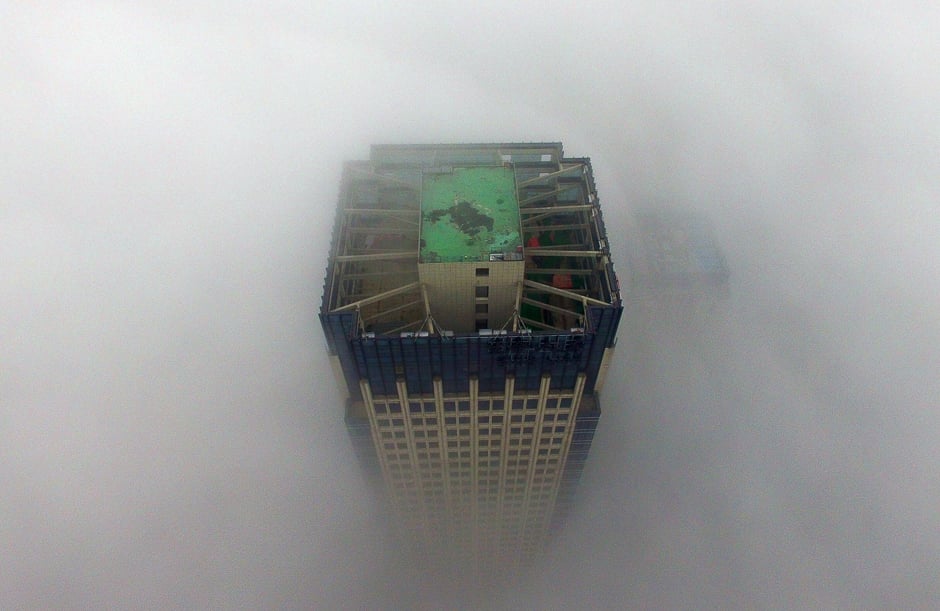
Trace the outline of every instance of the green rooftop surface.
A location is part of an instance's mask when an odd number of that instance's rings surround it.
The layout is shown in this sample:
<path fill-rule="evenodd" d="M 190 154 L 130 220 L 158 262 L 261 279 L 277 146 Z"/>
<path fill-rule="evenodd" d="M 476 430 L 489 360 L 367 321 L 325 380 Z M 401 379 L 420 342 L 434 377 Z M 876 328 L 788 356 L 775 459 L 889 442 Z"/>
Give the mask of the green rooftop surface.
<path fill-rule="evenodd" d="M 465 167 L 453 169 L 451 173 L 428 173 L 424 176 L 421 207 L 422 216 L 420 258 L 422 262 L 447 262 L 488 260 L 491 253 L 515 253 L 522 244 L 520 229 L 520 216 L 513 169 L 505 167 Z"/>

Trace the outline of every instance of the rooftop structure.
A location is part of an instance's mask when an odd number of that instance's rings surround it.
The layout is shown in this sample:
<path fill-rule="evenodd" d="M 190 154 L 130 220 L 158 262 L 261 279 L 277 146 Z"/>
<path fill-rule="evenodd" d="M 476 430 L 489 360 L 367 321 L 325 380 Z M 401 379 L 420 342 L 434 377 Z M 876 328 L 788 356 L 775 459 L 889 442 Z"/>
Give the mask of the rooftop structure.
<path fill-rule="evenodd" d="M 560 143 L 373 146 L 369 160 L 345 164 L 320 315 L 338 382 L 346 393 L 346 422 L 363 467 L 383 489 L 403 538 L 421 550 L 422 556 L 482 577 L 527 565 L 563 521 L 587 455 L 601 410 L 599 393 L 614 350 L 622 305 L 588 158 L 566 158 Z"/>

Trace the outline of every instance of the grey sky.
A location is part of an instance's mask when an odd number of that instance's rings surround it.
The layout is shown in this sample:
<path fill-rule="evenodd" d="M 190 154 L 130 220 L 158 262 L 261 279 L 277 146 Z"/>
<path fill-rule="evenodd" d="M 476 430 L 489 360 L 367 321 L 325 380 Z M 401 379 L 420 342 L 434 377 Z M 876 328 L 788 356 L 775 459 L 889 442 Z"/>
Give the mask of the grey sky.
<path fill-rule="evenodd" d="M 653 316 L 622 328 L 618 364 L 604 395 L 605 409 L 573 522 L 530 583 L 484 599 L 492 607 L 786 608 L 932 608 L 940 602 L 940 450 L 940 318 L 940 214 L 940 46 L 938 9 L 927 3 L 640 3 L 520 4 L 399 3 L 393 8 L 280 2 L 235 8 L 225 3 L 155 3 L 133 8 L 120 4 L 51 2 L 0 5 L 0 549 L 0 605 L 4 608 L 342 608 L 447 605 L 452 593 L 392 561 L 354 464 L 316 317 L 342 160 L 365 157 L 372 142 L 562 140 L 569 155 L 591 155 L 618 270 L 626 275 L 631 206 L 669 204 L 708 212 L 732 269 L 731 299 L 707 326 L 683 335 Z"/>

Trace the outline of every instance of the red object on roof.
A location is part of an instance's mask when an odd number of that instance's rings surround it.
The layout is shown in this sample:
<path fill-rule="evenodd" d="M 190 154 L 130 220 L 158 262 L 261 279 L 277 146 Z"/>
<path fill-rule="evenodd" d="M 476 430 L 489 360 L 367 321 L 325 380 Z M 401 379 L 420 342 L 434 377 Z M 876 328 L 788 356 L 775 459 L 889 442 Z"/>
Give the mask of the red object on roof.
<path fill-rule="evenodd" d="M 552 286 L 556 288 L 565 289 L 569 289 L 573 288 L 573 283 L 571 274 L 554 274 L 552 280 Z"/>

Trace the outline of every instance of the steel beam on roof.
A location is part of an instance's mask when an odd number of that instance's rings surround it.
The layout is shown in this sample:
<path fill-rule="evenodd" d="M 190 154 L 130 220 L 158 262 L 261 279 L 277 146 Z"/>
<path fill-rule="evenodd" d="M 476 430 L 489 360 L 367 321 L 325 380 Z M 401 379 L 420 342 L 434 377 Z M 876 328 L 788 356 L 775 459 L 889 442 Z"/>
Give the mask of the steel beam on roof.
<path fill-rule="evenodd" d="M 526 249 L 524 253 L 536 256 L 563 257 L 571 256 L 572 257 L 595 257 L 607 255 L 604 251 L 592 250 L 567 250 L 551 248 L 541 248 L 535 247 Z M 578 247 L 578 245 L 573 246 Z"/>
<path fill-rule="evenodd" d="M 396 209 L 376 208 L 346 208 L 341 211 L 347 215 L 367 215 L 371 214 L 378 215 L 401 216 L 403 215 L 416 216 L 420 213 L 420 208 L 400 208 Z"/>
<path fill-rule="evenodd" d="M 386 335 L 391 335 L 409 327 L 423 323 L 423 320 L 415 320 L 385 332 L 383 333 Z"/>
<path fill-rule="evenodd" d="M 416 281 L 394 289 L 344 305 L 334 309 L 334 312 L 357 308 L 397 295 L 405 293 L 420 288 L 420 283 Z"/>
<path fill-rule="evenodd" d="M 565 185 L 564 188 L 559 188 L 528 197 L 525 199 L 518 202 L 519 206 L 523 207 L 529 204 L 546 199 L 558 194 L 568 191 L 578 185 Z"/>
<path fill-rule="evenodd" d="M 410 227 L 406 228 L 398 227 L 380 226 L 358 225 L 352 225 L 345 229 L 345 233 L 350 234 L 365 234 L 384 235 L 388 234 L 392 235 L 396 234 L 417 233 L 417 227 Z"/>
<path fill-rule="evenodd" d="M 431 313 L 429 299 L 425 284 L 421 282 L 421 292 L 425 310 L 426 318 L 428 322 L 429 326 L 429 332 L 434 334 L 434 326 L 433 319 Z"/>
<path fill-rule="evenodd" d="M 392 276 L 398 276 L 409 275 L 417 277 L 417 273 L 416 270 L 392 270 L 388 271 L 362 272 L 350 272 L 342 274 L 342 280 L 359 280 L 377 277 Z"/>
<path fill-rule="evenodd" d="M 527 326 L 536 327 L 548 330 L 559 330 L 562 328 L 553 326 L 531 319 L 520 316 L 520 320 L 522 320 Z"/>
<path fill-rule="evenodd" d="M 390 314 L 416 306 L 421 304 L 421 299 L 411 301 L 401 305 L 384 309 L 377 313 L 371 316 L 363 318 L 363 322 L 370 322 L 378 319 Z"/>
<path fill-rule="evenodd" d="M 602 301 L 571 291 L 554 287 L 546 284 L 529 280 L 523 280 L 525 286 L 531 288 L 583 302 L 585 305 L 590 304 L 602 306 L 610 306 L 610 303 Z"/>
<path fill-rule="evenodd" d="M 550 180 L 572 171 L 575 167 L 581 167 L 583 172 L 583 163 L 574 163 L 566 166 L 561 163 L 562 169 L 543 175 L 531 178 L 517 185 L 517 190 L 546 180 Z"/>
<path fill-rule="evenodd" d="M 350 171 L 363 176 L 376 179 L 380 181 L 389 182 L 402 186 L 410 190 L 417 192 L 419 188 L 399 178 L 385 174 L 380 174 L 375 172 L 353 167 L 349 167 Z"/>
<path fill-rule="evenodd" d="M 349 247 L 344 250 L 343 256 L 349 257 L 350 256 L 374 255 L 391 254 L 396 254 L 404 252 L 409 252 L 393 248 L 371 248 L 364 245 L 358 246 L 349 245 Z"/>
<path fill-rule="evenodd" d="M 332 259 L 336 263 L 364 261 L 404 260 L 407 259 L 413 259 L 417 262 L 419 253 L 411 251 L 404 251 L 402 252 L 392 252 L 369 254 L 337 255 Z"/>
<path fill-rule="evenodd" d="M 543 220 L 543 219 L 561 216 L 561 214 L 556 212 L 549 212 L 523 218 L 521 223 L 524 227 L 529 224 Z M 564 227 L 561 225 L 556 226 L 546 226 L 554 229 Z M 582 226 L 585 224 L 581 224 L 578 226 Z"/>
<path fill-rule="evenodd" d="M 584 275 L 588 276 L 593 275 L 599 272 L 593 269 L 573 268 L 531 268 L 525 270 L 524 274 L 537 274 L 548 275 L 561 274 Z"/>
<path fill-rule="evenodd" d="M 556 313 L 561 314 L 570 315 L 576 318 L 583 316 L 584 312 L 578 312 L 570 310 L 528 298 L 523 298 L 521 302 L 530 305 Z"/>
<path fill-rule="evenodd" d="M 560 205 L 545 207 L 534 207 L 520 208 L 520 214 L 534 214 L 568 212 L 574 212 L 590 210 L 595 207 L 593 204 L 576 204 L 574 205 Z"/>
<path fill-rule="evenodd" d="M 523 221 L 522 222 L 522 231 L 527 234 L 543 232 L 571 230 L 586 229 L 590 227 L 589 223 L 566 224 L 560 225 L 532 225 L 531 223 L 539 220 L 539 217 L 530 217 Z M 553 215 L 544 215 L 548 217 Z"/>

